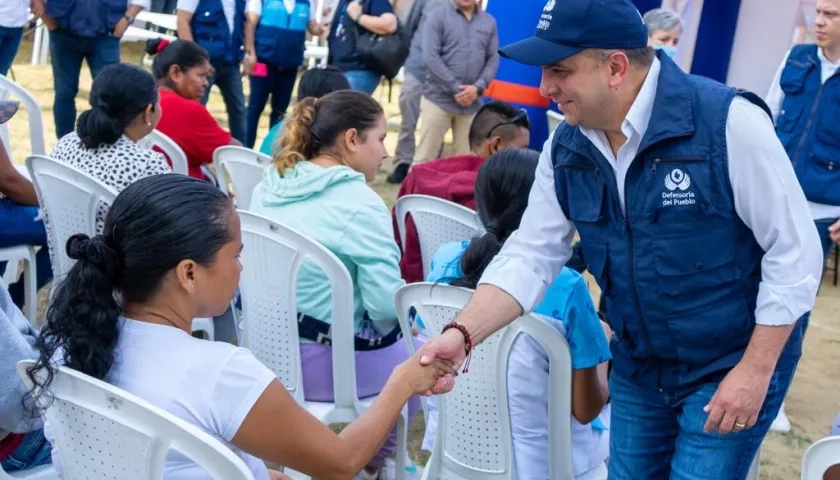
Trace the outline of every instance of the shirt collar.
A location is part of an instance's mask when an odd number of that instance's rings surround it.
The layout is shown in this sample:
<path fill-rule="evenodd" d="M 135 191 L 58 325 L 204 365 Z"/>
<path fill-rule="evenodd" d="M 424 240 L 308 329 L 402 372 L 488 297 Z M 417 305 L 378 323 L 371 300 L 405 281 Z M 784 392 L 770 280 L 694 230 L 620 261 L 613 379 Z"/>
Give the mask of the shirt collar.
<path fill-rule="evenodd" d="M 837 61 L 839 62 L 833 63 L 826 58 L 824 54 L 822 48 L 818 48 L 817 51 L 817 55 L 822 65 L 830 65 L 834 67 L 840 66 L 840 60 Z"/>

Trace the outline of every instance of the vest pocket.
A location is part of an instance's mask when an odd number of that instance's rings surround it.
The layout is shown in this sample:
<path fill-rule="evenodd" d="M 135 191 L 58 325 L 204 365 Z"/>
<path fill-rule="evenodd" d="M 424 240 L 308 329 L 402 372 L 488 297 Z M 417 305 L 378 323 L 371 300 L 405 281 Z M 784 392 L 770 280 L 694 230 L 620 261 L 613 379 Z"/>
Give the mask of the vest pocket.
<path fill-rule="evenodd" d="M 737 278 L 737 271 L 735 263 L 735 248 L 731 229 L 721 227 L 714 229 L 698 230 L 685 236 L 660 238 L 654 243 L 656 268 L 660 293 L 665 295 L 684 297 L 687 301 L 675 303 L 677 311 L 692 310 L 702 306 L 704 296 L 702 291 L 734 282 Z"/>
<path fill-rule="evenodd" d="M 590 164 L 566 163 L 556 166 L 562 174 L 566 188 L 566 200 L 568 204 L 568 218 L 574 223 L 580 222 L 593 223 L 603 219 L 603 204 L 606 188 L 606 184 L 596 167 Z M 560 199 L 561 206 L 564 199 Z"/>
<path fill-rule="evenodd" d="M 788 133 L 792 132 L 798 124 L 803 110 L 802 104 L 796 106 L 794 101 L 784 101 L 782 107 L 782 108 L 776 120 L 776 127 L 777 131 Z"/>
<path fill-rule="evenodd" d="M 806 62 L 799 62 L 795 60 L 788 59 L 787 63 L 782 73 L 780 80 L 780 87 L 786 95 L 796 94 L 802 91 L 804 87 L 807 75 L 812 65 Z"/>
<path fill-rule="evenodd" d="M 837 161 L 831 160 L 825 156 L 813 152 L 809 157 L 806 167 L 806 173 L 805 177 L 801 183 L 803 190 L 808 200 L 820 203 L 832 205 L 840 205 L 840 159 Z"/>

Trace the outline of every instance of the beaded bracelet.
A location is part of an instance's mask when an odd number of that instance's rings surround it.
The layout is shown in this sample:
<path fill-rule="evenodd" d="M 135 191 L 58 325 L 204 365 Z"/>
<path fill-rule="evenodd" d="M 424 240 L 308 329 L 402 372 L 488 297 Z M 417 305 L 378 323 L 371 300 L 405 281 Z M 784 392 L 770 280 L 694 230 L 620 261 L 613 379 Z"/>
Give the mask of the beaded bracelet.
<path fill-rule="evenodd" d="M 442 328 L 441 333 L 442 334 L 450 329 L 456 329 L 462 333 L 464 337 L 465 343 L 465 352 L 466 358 L 462 372 L 467 373 L 469 369 L 469 365 L 471 357 L 471 354 L 473 347 L 471 336 L 466 327 L 454 320 Z"/>

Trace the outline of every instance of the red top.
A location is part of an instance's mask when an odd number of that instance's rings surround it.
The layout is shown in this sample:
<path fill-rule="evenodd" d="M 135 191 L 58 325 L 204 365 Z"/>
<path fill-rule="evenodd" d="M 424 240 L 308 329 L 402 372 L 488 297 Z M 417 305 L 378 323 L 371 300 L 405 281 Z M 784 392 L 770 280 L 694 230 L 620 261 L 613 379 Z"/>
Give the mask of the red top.
<path fill-rule="evenodd" d="M 451 201 L 471 209 L 476 209 L 474 194 L 475 179 L 484 159 L 474 154 L 444 158 L 413 166 L 402 184 L 397 198 L 412 194 L 428 195 Z M 411 217 L 406 220 L 407 243 L 400 262 L 401 275 L 407 283 L 423 282 L 423 267 L 418 236 Z M 398 245 L 402 248 L 394 210 L 392 212 L 394 234 Z"/>
<path fill-rule="evenodd" d="M 0 461 L 6 458 L 14 452 L 21 444 L 24 438 L 24 434 L 9 433 L 8 435 L 0 439 Z"/>
<path fill-rule="evenodd" d="M 228 145 L 232 137 L 230 133 L 220 127 L 214 118 L 205 107 L 197 101 L 184 98 L 173 91 L 162 87 L 160 91 L 161 118 L 156 128 L 177 143 L 184 151 L 187 157 L 189 176 L 204 180 L 204 176 L 201 170 L 201 165 L 212 163 L 214 150 L 218 147 Z"/>

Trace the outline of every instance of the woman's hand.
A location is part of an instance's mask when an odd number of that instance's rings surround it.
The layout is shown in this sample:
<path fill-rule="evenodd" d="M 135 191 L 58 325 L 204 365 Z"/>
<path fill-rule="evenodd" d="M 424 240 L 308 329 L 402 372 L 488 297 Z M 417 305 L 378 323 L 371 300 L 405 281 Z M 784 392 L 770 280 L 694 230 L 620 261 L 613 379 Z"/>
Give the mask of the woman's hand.
<path fill-rule="evenodd" d="M 430 390 L 436 383 L 444 385 L 442 393 L 450 392 L 454 385 L 454 376 L 456 373 L 456 365 L 452 360 L 435 359 L 428 366 L 421 365 L 420 358 L 421 354 L 417 353 L 398 366 L 392 373 L 392 378 L 396 381 L 404 382 L 414 394 L 422 394 Z"/>

